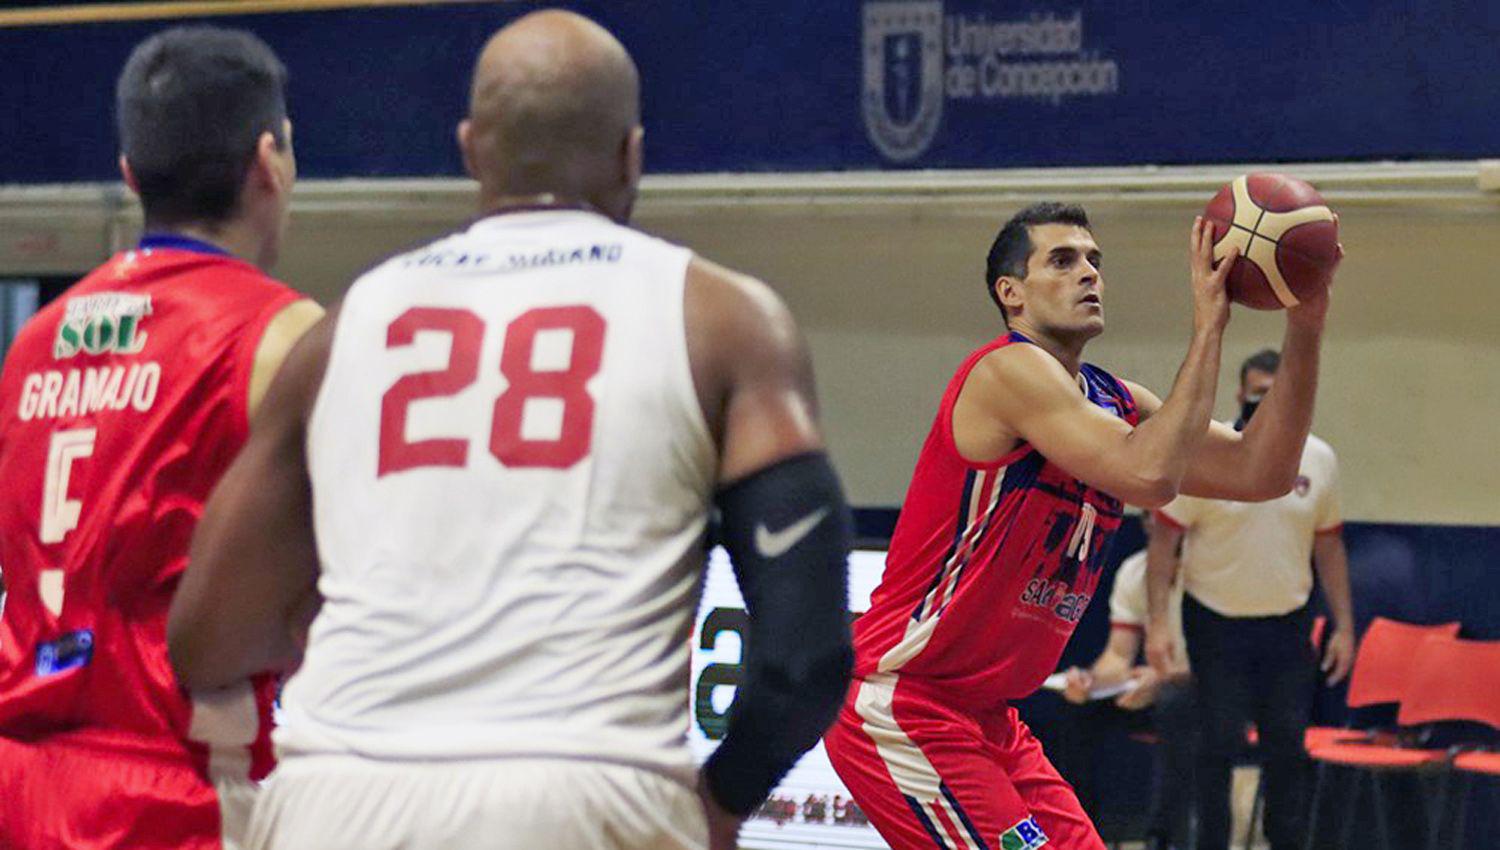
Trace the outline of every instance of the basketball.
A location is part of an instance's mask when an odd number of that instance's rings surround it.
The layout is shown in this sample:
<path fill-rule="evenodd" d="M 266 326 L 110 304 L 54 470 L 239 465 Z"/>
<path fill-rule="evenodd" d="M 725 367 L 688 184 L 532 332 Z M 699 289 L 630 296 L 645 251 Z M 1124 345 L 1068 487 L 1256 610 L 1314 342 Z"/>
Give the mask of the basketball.
<path fill-rule="evenodd" d="M 1206 208 L 1205 217 L 1212 223 L 1215 261 L 1222 259 L 1232 247 L 1240 248 L 1240 258 L 1231 270 L 1226 283 L 1231 300 L 1257 310 L 1275 310 L 1297 305 L 1302 299 L 1315 295 L 1329 285 L 1339 260 L 1338 231 L 1334 215 L 1316 190 L 1304 181 L 1279 173 L 1255 173 L 1238 177 L 1215 195 Z"/>

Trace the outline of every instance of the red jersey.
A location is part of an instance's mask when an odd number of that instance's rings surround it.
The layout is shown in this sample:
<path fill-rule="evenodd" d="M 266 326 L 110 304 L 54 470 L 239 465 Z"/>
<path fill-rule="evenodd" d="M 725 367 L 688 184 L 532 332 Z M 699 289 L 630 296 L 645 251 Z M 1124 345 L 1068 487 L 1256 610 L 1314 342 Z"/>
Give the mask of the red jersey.
<path fill-rule="evenodd" d="M 247 394 L 256 349 L 269 319 L 300 296 L 252 266 L 207 244 L 176 237 L 149 237 L 138 249 L 117 255 L 37 313 L 19 333 L 0 377 L 0 479 L 7 483 L 0 505 L 0 563 L 6 594 L 0 625 L 0 738 L 43 743 L 49 741 L 186 762 L 206 773 L 259 777 L 270 769 L 269 716 L 274 684 L 267 676 L 198 705 L 180 688 L 168 663 L 165 634 L 168 607 L 187 560 L 190 539 L 207 497 L 248 436 Z"/>
<path fill-rule="evenodd" d="M 965 360 L 949 384 L 919 458 L 892 540 L 882 581 L 872 594 L 870 609 L 854 623 L 857 677 L 891 672 L 932 682 L 956 704 L 981 708 L 1029 695 L 1052 671 L 1095 589 L 1109 541 L 1121 522 L 1122 503 L 1114 497 L 1080 481 L 1024 442 L 995 463 L 975 464 L 961 458 L 953 437 L 953 408 L 969 373 L 985 355 L 1006 345 L 1032 343 L 1013 331 L 976 350 Z M 1120 382 L 1098 367 L 1084 364 L 1079 383 L 1090 401 L 1135 425 L 1139 421 L 1134 398 Z"/>

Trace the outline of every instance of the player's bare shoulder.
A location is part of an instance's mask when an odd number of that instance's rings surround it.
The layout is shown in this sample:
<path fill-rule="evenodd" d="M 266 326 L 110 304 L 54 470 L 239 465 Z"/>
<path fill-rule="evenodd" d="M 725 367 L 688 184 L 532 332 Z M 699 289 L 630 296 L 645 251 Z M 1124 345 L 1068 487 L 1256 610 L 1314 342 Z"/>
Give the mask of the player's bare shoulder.
<path fill-rule="evenodd" d="M 1060 379 L 1066 383 L 1070 380 L 1066 371 L 1056 359 L 1038 346 L 1029 344 L 1012 344 L 999 347 L 989 352 L 978 362 L 965 385 L 965 391 L 972 386 L 988 389 L 1013 389 L 1025 391 L 1029 388 L 1054 384 Z"/>
<path fill-rule="evenodd" d="M 1036 345 L 1010 343 L 986 353 L 976 364 L 965 380 L 953 408 L 953 438 L 960 455 L 969 461 L 983 463 L 995 460 L 1012 450 L 1021 436 L 1020 413 L 1046 402 L 1048 397 L 1060 392 L 1076 393 L 1068 373 L 1056 359 Z"/>
<path fill-rule="evenodd" d="M 688 266 L 684 298 L 685 328 L 694 381 L 707 418 L 717 434 L 725 401 L 731 387 L 764 381 L 785 382 L 804 388 L 811 397 L 812 371 L 806 345 L 785 302 L 764 282 L 695 255 Z"/>
<path fill-rule="evenodd" d="M 695 255 L 688 266 L 686 292 L 686 314 L 690 335 L 696 331 L 713 331 L 716 337 L 709 341 L 711 345 L 731 349 L 733 342 L 759 341 L 781 351 L 801 349 L 802 342 L 791 314 L 784 302 L 768 285 L 757 279 Z M 728 338 L 720 339 L 717 334 L 729 334 Z"/>

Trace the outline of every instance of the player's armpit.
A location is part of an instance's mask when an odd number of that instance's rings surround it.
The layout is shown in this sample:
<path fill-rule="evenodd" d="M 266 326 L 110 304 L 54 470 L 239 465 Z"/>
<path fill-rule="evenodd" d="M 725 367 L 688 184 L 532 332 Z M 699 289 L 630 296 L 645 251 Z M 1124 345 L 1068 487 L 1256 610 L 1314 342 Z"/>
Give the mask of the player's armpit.
<path fill-rule="evenodd" d="M 267 324 L 256 347 L 248 388 L 247 408 L 252 419 L 274 378 L 294 344 L 326 313 L 321 305 L 309 299 L 300 299 L 282 308 Z"/>
<path fill-rule="evenodd" d="M 305 625 L 319 572 L 311 516 L 311 490 L 304 453 L 306 420 L 319 386 L 327 360 L 335 315 L 324 317 L 295 345 L 271 384 L 246 445 L 214 490 L 195 532 L 189 560 L 169 613 L 167 628 L 169 657 L 181 683 L 192 690 L 222 687 L 260 671 L 288 667 L 300 658 L 299 632 Z"/>
<path fill-rule="evenodd" d="M 1132 428 L 1128 423 L 1087 401 L 1077 381 L 1057 360 L 1035 345 L 1010 345 L 988 354 L 973 370 L 960 393 L 954 409 L 954 438 L 960 453 L 973 462 L 993 462 L 1012 449 L 1015 439 L 1023 439 L 1072 475 L 1129 503 L 1154 508 L 1173 498 L 1177 484 L 1162 451 L 1142 451 L 1132 444 Z"/>
<path fill-rule="evenodd" d="M 784 302 L 768 287 L 759 281 L 696 257 L 688 268 L 684 307 L 689 356 L 695 387 L 720 455 L 718 477 L 721 486 L 790 457 L 822 448 L 811 362 L 806 345 Z"/>

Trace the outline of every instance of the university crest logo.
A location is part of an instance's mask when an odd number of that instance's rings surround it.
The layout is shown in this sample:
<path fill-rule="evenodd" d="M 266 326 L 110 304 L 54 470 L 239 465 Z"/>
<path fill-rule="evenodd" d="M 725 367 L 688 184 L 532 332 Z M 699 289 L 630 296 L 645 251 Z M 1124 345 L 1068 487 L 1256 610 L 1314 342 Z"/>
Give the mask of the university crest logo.
<path fill-rule="evenodd" d="M 863 77 L 862 110 L 869 139 L 886 158 L 897 163 L 914 160 L 927 150 L 938 131 L 944 104 L 944 71 L 942 47 L 943 8 L 940 0 L 883 0 L 865 3 L 863 10 Z"/>

